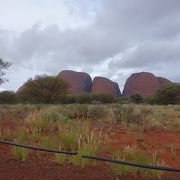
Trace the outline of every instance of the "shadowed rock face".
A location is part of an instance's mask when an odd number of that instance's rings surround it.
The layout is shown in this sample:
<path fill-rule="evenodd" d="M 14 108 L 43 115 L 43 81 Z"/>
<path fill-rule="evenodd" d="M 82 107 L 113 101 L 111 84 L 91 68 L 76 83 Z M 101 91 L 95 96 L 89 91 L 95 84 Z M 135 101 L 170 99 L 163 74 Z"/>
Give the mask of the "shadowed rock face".
<path fill-rule="evenodd" d="M 93 81 L 92 90 L 91 88 L 91 93 L 107 93 L 111 94 L 115 96 L 120 96 L 121 94 L 119 87 L 117 83 L 110 80 L 104 77 L 95 77 Z"/>
<path fill-rule="evenodd" d="M 125 84 L 123 92 L 123 96 L 130 96 L 137 93 L 140 94 L 145 97 L 146 96 L 152 96 L 158 89 L 162 84 L 169 83 L 170 81 L 164 78 L 154 76 L 152 73 L 146 72 L 139 72 L 141 73 L 136 73 L 131 75 L 127 80 Z"/>
<path fill-rule="evenodd" d="M 63 70 L 65 71 L 61 71 L 58 75 L 60 77 L 65 80 L 69 83 L 71 87 L 70 92 L 73 93 L 77 94 L 80 93 L 89 93 L 91 92 L 92 80 L 90 76 L 89 75 L 89 74 L 83 72 L 79 72 L 68 70 Z"/>

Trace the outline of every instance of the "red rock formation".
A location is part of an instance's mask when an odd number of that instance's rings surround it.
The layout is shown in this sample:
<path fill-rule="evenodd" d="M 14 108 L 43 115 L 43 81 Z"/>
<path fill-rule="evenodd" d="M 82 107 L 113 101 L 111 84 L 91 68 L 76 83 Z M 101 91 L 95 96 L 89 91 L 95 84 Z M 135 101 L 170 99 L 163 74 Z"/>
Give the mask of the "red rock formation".
<path fill-rule="evenodd" d="M 160 77 L 157 77 L 160 84 L 170 83 L 172 82 L 168 80 L 168 79 Z"/>
<path fill-rule="evenodd" d="M 95 77 L 93 81 L 92 90 L 91 88 L 91 93 L 107 93 L 111 94 L 115 96 L 120 96 L 121 94 L 119 87 L 117 83 L 110 80 L 104 77 Z"/>
<path fill-rule="evenodd" d="M 65 71 L 61 71 L 58 75 L 60 77 L 68 82 L 69 82 L 69 83 L 71 87 L 70 91 L 72 92 L 70 93 L 90 93 L 92 84 L 92 80 L 90 76 L 89 75 L 89 74 L 83 72 L 79 72 L 68 70 L 63 70 Z"/>
<path fill-rule="evenodd" d="M 123 92 L 123 96 L 130 96 L 137 93 L 142 95 L 143 96 L 152 96 L 157 90 L 160 86 L 161 85 L 165 83 L 169 83 L 170 81 L 164 78 L 154 76 L 152 73 L 146 72 L 139 72 L 141 73 L 136 73 L 131 75 L 127 80 L 125 84 Z"/>

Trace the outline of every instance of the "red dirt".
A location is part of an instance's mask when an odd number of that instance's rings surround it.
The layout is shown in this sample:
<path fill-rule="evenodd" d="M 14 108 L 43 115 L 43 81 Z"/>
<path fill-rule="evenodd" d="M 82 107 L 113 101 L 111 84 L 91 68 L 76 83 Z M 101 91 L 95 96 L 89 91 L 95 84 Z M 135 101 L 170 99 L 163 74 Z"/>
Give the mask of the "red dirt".
<path fill-rule="evenodd" d="M 88 166 L 83 168 L 75 166 L 69 163 L 61 165 L 56 164 L 53 160 L 50 155 L 44 156 L 40 153 L 34 153 L 33 150 L 29 158 L 24 162 L 17 160 L 12 156 L 10 151 L 10 147 L 5 145 L 0 145 L 0 179 L 6 180 L 21 179 L 49 180 L 62 179 L 127 179 L 136 179 L 130 175 L 116 176 L 110 169 L 107 163 L 101 162 L 97 162 L 96 166 Z M 130 130 L 124 129 L 118 125 L 110 125 L 106 124 L 107 128 L 111 127 L 112 129 L 109 134 L 111 142 L 111 146 L 104 145 L 100 154 L 103 156 L 110 156 L 112 149 L 116 148 L 117 149 L 129 145 L 129 146 L 136 145 L 138 149 L 142 150 L 150 155 L 156 151 L 160 162 L 163 160 L 169 166 L 173 167 L 180 168 L 180 133 L 160 130 L 149 130 L 145 132 L 141 130 Z M 166 173 L 161 177 L 164 179 L 180 180 L 180 173 Z M 4 127 L 13 129 L 11 123 L 4 123 Z M 138 140 L 138 137 L 143 137 L 143 140 Z"/>

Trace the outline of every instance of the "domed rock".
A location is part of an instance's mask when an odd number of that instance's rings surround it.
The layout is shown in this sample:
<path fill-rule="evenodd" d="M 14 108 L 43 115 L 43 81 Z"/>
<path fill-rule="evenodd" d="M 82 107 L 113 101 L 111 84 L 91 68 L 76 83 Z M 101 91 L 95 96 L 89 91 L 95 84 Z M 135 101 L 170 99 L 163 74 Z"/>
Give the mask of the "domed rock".
<path fill-rule="evenodd" d="M 92 90 L 91 88 L 91 93 L 107 93 L 111 94 L 115 96 L 120 96 L 121 94 L 119 87 L 117 83 L 110 80 L 104 77 L 98 77 L 100 76 L 96 77 L 93 79 Z"/>
<path fill-rule="evenodd" d="M 63 70 L 65 71 L 61 71 L 58 75 L 60 77 L 65 80 L 69 83 L 71 88 L 70 87 L 70 92 L 73 93 L 77 94 L 80 93 L 89 93 L 91 92 L 92 80 L 90 76 L 89 75 L 89 74 L 82 72 L 78 72 L 70 70 Z"/>
<path fill-rule="evenodd" d="M 137 93 L 138 94 L 140 94 L 145 97 L 146 96 L 152 96 L 158 89 L 161 85 L 166 83 L 171 82 L 165 78 L 157 77 L 151 73 L 147 72 L 141 72 L 139 73 L 135 73 L 130 76 L 127 80 L 125 84 L 123 92 L 123 96 L 130 96 Z"/>
<path fill-rule="evenodd" d="M 160 84 L 161 84 L 171 83 L 172 82 L 167 79 L 162 77 L 157 77 Z"/>

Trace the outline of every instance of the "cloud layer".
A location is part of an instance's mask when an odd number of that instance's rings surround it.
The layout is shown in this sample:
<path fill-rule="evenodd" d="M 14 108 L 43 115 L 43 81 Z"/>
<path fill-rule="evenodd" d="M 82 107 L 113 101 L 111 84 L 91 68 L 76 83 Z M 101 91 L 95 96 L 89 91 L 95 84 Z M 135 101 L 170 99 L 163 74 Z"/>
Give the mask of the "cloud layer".
<path fill-rule="evenodd" d="M 122 90 L 125 79 L 132 73 L 139 71 L 151 71 L 157 75 L 164 76 L 175 81 L 180 81 L 180 75 L 178 67 L 180 67 L 180 52 L 178 51 L 180 46 L 180 13 L 179 9 L 180 5 L 180 0 L 157 0 L 146 1 L 142 0 L 124 0 L 84 1 L 80 0 L 75 2 L 70 0 L 68 1 L 62 1 L 59 5 L 57 1 L 49 6 L 49 1 L 46 0 L 43 11 L 32 1 L 28 6 L 35 7 L 39 10 L 39 14 L 35 11 L 37 16 L 37 22 L 32 21 L 31 25 L 27 26 L 29 15 L 24 12 L 25 16 L 21 18 L 20 22 L 27 22 L 21 25 L 17 34 L 14 28 L 6 25 L 12 21 L 8 18 L 6 23 L 1 23 L 2 19 L 0 17 L 0 52 L 1 56 L 12 61 L 13 64 L 8 75 L 10 82 L 3 85 L 4 87 L 17 89 L 20 84 L 30 76 L 43 73 L 56 74 L 63 69 L 72 69 L 86 71 L 92 75 L 103 75 L 118 81 Z M 51 12 L 54 7 L 58 5 L 63 12 L 60 17 L 56 14 L 57 8 L 51 17 L 49 13 L 49 18 L 46 22 L 43 18 L 44 12 L 46 8 Z M 63 19 L 62 25 L 52 18 L 57 19 Z M 21 79 L 20 76 L 26 72 L 26 74 Z M 2 25 L 10 29 L 3 29 Z M 33 15 L 34 21 L 36 20 Z"/>

